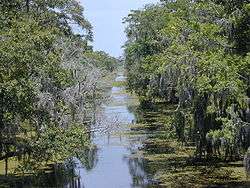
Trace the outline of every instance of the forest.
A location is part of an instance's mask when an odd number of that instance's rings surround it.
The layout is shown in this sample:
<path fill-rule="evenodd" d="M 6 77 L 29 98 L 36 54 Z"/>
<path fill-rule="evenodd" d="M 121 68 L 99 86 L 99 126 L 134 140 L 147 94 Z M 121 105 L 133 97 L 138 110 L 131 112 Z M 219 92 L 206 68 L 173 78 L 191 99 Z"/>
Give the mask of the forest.
<path fill-rule="evenodd" d="M 46 164 L 65 160 L 73 155 L 77 156 L 82 150 L 88 147 L 90 142 L 89 135 L 91 129 L 90 124 L 94 122 L 94 113 L 96 106 L 104 100 L 105 88 L 101 81 L 115 69 L 117 60 L 104 52 L 93 51 L 90 43 L 93 39 L 92 26 L 83 15 L 84 8 L 76 1 L 70 0 L 1 0 L 0 7 L 0 104 L 0 160 L 5 162 L 5 174 L 8 175 L 8 160 L 13 157 L 18 158 L 19 164 L 18 169 L 19 173 L 36 171 Z M 83 30 L 81 34 L 75 34 L 72 28 L 79 27 Z"/>
<path fill-rule="evenodd" d="M 219 156 L 230 160 L 238 158 L 250 147 L 250 85 L 250 2 L 242 0 L 238 1 L 233 0 L 227 1 L 220 0 L 198 1 L 185 0 L 169 1 L 165 0 L 159 5 L 151 5 L 142 10 L 133 11 L 124 21 L 128 24 L 126 31 L 128 39 L 125 45 L 126 67 L 128 71 L 128 88 L 138 95 L 142 104 L 149 108 L 157 102 L 164 102 L 170 104 L 176 104 L 175 115 L 173 122 L 177 137 L 180 142 L 186 143 L 190 142 L 195 143 L 197 158 Z"/>
<path fill-rule="evenodd" d="M 128 40 L 124 46 L 125 52 L 125 62 L 128 75 L 128 89 L 138 96 L 142 107 L 150 112 L 160 112 L 164 118 L 160 121 L 157 115 L 157 121 L 152 124 L 152 113 L 143 113 L 143 117 L 150 118 L 150 122 L 145 125 L 140 125 L 133 128 L 139 130 L 144 129 L 157 132 L 157 136 L 153 136 L 145 142 L 143 151 L 146 153 L 146 157 L 150 162 L 149 168 L 166 187 L 201 187 L 209 185 L 236 187 L 240 184 L 235 183 L 235 178 L 244 176 L 237 167 L 236 161 L 240 161 L 238 167 L 244 163 L 248 175 L 249 173 L 250 118 L 250 9 L 250 2 L 246 0 L 210 0 L 206 1 L 178 0 L 174 1 L 162 0 L 160 4 L 150 5 L 140 10 L 134 10 L 123 20 L 127 25 L 126 32 Z"/>
<path fill-rule="evenodd" d="M 125 27 L 126 40 L 123 46 L 123 57 L 116 58 L 103 51 L 96 51 L 93 45 L 94 37 L 94 28 L 85 16 L 84 2 L 76 0 L 0 0 L 0 187 L 44 187 L 89 188 L 146 187 L 150 188 L 167 187 L 250 187 L 250 171 L 250 0 L 161 0 L 157 3 L 145 5 L 144 8 L 132 10 L 123 20 Z M 63 168 L 65 174 L 60 174 L 59 166 Z"/>

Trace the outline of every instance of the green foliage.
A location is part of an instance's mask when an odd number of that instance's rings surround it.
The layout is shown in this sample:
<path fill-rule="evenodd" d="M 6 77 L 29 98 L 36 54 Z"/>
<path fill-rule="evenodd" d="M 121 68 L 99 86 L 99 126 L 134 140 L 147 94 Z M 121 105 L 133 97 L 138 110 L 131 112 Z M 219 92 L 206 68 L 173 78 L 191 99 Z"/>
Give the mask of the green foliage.
<path fill-rule="evenodd" d="M 86 59 L 91 59 L 91 60 L 95 66 L 105 70 L 108 71 L 112 72 L 116 68 L 118 63 L 117 59 L 114 58 L 110 56 L 106 53 L 102 51 L 98 51 L 94 52 L 90 51 L 87 51 L 84 55 Z"/>
<path fill-rule="evenodd" d="M 192 109 L 194 126 L 192 132 L 200 132 L 196 135 L 197 147 L 201 153 L 206 147 L 206 134 L 212 131 L 221 131 L 221 138 L 236 140 L 239 134 L 233 133 L 232 129 L 239 133 L 240 127 L 235 122 L 219 124 L 216 118 L 223 118 L 227 117 L 232 118 L 232 114 L 226 110 L 236 105 L 235 114 L 239 114 L 246 110 L 246 102 L 245 98 L 249 97 L 249 69 L 250 65 L 249 56 L 249 12 L 248 8 L 249 4 L 245 1 L 208 1 L 193 1 L 189 0 L 185 1 L 176 1 L 162 1 L 162 4 L 146 7 L 142 10 L 138 11 L 133 11 L 125 20 L 128 25 L 126 29 L 128 40 L 125 46 L 126 65 L 128 72 L 128 85 L 131 90 L 144 99 L 154 102 L 156 99 L 172 103 L 180 103 L 178 108 L 187 109 Z M 185 130 L 185 121 L 182 121 L 184 125 L 180 126 L 181 119 L 176 118 L 176 123 L 177 137 L 182 132 L 178 129 Z M 237 116 L 243 121 L 246 118 Z"/>
<path fill-rule="evenodd" d="M 40 0 L 14 0 L 10 1 L 2 0 L 0 4 L 0 118 L 0 160 L 7 160 L 11 157 L 19 157 L 23 166 L 21 169 L 33 172 L 49 162 L 55 162 L 62 161 L 70 157 L 77 156 L 89 146 L 89 138 L 90 128 L 87 122 L 92 123 L 93 115 L 95 111 L 96 101 L 98 97 L 95 93 L 103 88 L 96 83 L 104 76 L 111 72 L 115 69 L 117 60 L 102 52 L 93 52 L 92 47 L 87 44 L 92 40 L 92 27 L 83 14 L 84 8 L 75 0 L 50 0 L 46 1 Z M 82 29 L 81 35 L 73 33 L 72 24 Z"/>

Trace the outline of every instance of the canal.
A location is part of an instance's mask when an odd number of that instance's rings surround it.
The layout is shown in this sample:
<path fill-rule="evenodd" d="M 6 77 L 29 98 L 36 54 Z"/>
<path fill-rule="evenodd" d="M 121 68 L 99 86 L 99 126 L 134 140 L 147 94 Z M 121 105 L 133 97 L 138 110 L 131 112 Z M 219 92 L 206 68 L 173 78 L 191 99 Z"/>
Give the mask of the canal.
<path fill-rule="evenodd" d="M 110 100 L 103 108 L 103 113 L 102 115 L 107 122 L 118 127 L 111 127 L 111 132 L 104 134 L 96 132 L 93 136 L 93 141 L 97 148 L 97 153 L 94 160 L 92 155 L 91 157 L 93 169 L 87 169 L 79 162 L 77 165 L 78 176 L 80 177 L 81 187 L 88 188 L 97 188 L 101 187 L 116 188 L 143 187 L 147 186 L 148 182 L 147 176 L 144 170 L 143 163 L 145 162 L 138 155 L 134 155 L 140 146 L 143 136 L 129 136 L 129 134 L 124 134 L 129 131 L 129 125 L 136 121 L 133 109 L 135 109 L 138 102 L 135 97 L 127 93 L 124 86 L 114 87 L 113 86 Z M 116 82 L 125 82 L 126 78 L 123 73 L 119 73 L 116 79 Z"/>

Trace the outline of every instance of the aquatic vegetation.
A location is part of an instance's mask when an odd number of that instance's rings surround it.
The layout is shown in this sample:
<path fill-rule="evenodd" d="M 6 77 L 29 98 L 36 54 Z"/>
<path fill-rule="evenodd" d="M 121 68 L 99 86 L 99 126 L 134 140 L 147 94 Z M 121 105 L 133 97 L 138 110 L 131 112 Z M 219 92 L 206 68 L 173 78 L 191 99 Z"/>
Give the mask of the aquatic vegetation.
<path fill-rule="evenodd" d="M 175 126 L 173 126 L 175 113 L 171 113 L 166 109 L 161 109 L 165 106 L 159 105 L 157 110 L 156 110 L 151 113 L 148 110 L 144 111 L 145 114 L 143 115 L 143 110 L 140 111 L 142 116 L 140 120 L 141 123 L 130 125 L 131 133 L 134 136 L 146 133 L 146 137 L 142 143 L 142 147 L 140 147 L 139 153 L 145 161 L 145 170 L 151 178 L 157 181 L 159 187 L 202 187 L 211 186 L 218 187 L 223 185 L 232 187 L 249 186 L 249 182 L 246 180 L 245 171 L 241 160 L 233 162 L 225 162 L 223 158 L 204 159 L 203 161 L 198 160 L 195 158 L 196 148 L 191 142 L 182 142 L 175 133 Z M 166 122 L 161 128 L 157 127 L 157 121 L 162 122 Z M 164 113 L 168 111 L 168 116 Z M 169 134 L 165 132 L 172 132 Z"/>

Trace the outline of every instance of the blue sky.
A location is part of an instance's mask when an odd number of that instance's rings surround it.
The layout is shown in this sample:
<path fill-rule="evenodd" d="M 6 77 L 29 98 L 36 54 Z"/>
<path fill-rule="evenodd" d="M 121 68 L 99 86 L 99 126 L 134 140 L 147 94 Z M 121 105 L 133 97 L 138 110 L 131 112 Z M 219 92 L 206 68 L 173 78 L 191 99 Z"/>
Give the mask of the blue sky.
<path fill-rule="evenodd" d="M 93 45 L 95 50 L 102 50 L 108 53 L 113 56 L 117 57 L 122 55 L 122 51 L 121 47 L 126 40 L 126 36 L 124 32 L 125 27 L 122 23 L 122 18 L 126 17 L 129 14 L 130 10 L 141 8 L 146 4 L 151 3 L 155 3 L 159 0 L 80 0 L 85 9 L 85 13 L 84 14 L 89 21 L 90 21 L 93 26 L 94 36 L 94 41 Z"/>

